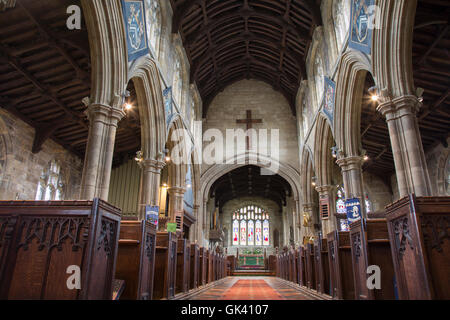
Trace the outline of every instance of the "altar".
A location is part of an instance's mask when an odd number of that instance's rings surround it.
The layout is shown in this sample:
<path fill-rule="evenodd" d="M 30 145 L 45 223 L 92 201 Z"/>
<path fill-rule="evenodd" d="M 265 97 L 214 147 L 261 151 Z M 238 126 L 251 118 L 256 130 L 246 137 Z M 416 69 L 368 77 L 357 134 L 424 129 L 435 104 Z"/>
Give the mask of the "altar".
<path fill-rule="evenodd" d="M 260 270 L 266 268 L 266 252 L 265 248 L 248 248 L 250 249 L 244 248 L 246 249 L 241 249 L 237 251 L 237 262 L 236 269 L 256 269 Z"/>

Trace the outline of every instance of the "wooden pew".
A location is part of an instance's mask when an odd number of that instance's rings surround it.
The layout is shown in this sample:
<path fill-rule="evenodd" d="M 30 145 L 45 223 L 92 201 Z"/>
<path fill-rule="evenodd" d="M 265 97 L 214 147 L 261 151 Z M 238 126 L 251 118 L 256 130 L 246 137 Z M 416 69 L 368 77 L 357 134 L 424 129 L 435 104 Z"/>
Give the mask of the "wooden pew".
<path fill-rule="evenodd" d="M 288 253 L 288 280 L 295 283 L 297 282 L 297 277 L 295 261 L 295 251 L 291 249 Z"/>
<path fill-rule="evenodd" d="M 350 232 L 341 232 L 335 231 L 327 235 L 328 249 L 329 254 L 328 256 L 330 275 L 330 280 L 332 289 L 330 294 L 333 298 L 338 299 L 353 300 L 355 297 L 352 260 L 350 241 Z"/>
<path fill-rule="evenodd" d="M 235 270 L 236 261 L 236 257 L 234 255 L 232 256 L 227 256 L 227 259 L 229 263 L 229 269 L 227 275 L 230 276 L 232 275 Z"/>
<path fill-rule="evenodd" d="M 122 221 L 120 227 L 120 236 L 115 278 L 120 279 L 125 281 L 125 288 L 121 296 L 122 300 L 151 300 L 153 295 L 153 286 L 155 261 L 156 239 L 156 229 L 154 225 L 148 222 L 142 221 Z"/>
<path fill-rule="evenodd" d="M 157 232 L 156 241 L 155 273 L 154 278 L 154 299 L 172 298 L 175 294 L 176 276 L 177 254 L 177 239 L 176 234 L 169 232 Z"/>
<path fill-rule="evenodd" d="M 200 256 L 199 275 L 199 286 L 203 286 L 206 284 L 207 266 L 207 252 L 206 248 L 201 247 L 199 253 L 200 251 Z"/>
<path fill-rule="evenodd" d="M 298 267 L 297 269 L 298 275 L 297 277 L 298 281 L 297 283 L 302 286 L 306 286 L 306 273 L 305 254 L 305 250 L 302 246 L 298 248 L 297 253 L 297 263 Z"/>
<path fill-rule="evenodd" d="M 95 198 L 93 201 L 0 201 L 0 299 L 53 299 L 64 300 L 85 299 L 108 300 L 112 299 L 112 285 L 115 273 L 120 228 L 121 210 Z M 76 272 L 69 266 L 79 266 L 81 289 L 68 289 L 67 279 Z"/>
<path fill-rule="evenodd" d="M 355 222 L 350 225 L 350 236 L 352 256 L 352 262 L 354 274 L 355 299 L 360 300 L 360 299 L 379 300 L 395 299 L 394 284 L 394 269 L 393 265 L 386 219 L 362 219 Z M 368 279 L 367 268 L 372 265 L 380 266 L 381 272 L 381 290 L 370 290 L 367 286 L 367 277 Z"/>
<path fill-rule="evenodd" d="M 314 245 L 310 243 L 306 244 L 305 258 L 306 266 L 306 286 L 310 289 L 316 289 L 315 266 L 315 264 Z"/>
<path fill-rule="evenodd" d="M 190 251 L 190 283 L 189 287 L 190 289 L 194 289 L 198 287 L 199 285 L 198 277 L 199 273 L 200 257 L 199 246 L 196 244 L 191 244 Z"/>
<path fill-rule="evenodd" d="M 268 258 L 268 268 L 270 272 L 275 273 L 276 273 L 276 269 L 277 269 L 276 265 L 277 261 L 276 261 L 277 259 L 275 255 L 270 255 Z"/>
<path fill-rule="evenodd" d="M 421 299 L 425 300 L 434 299 L 450 299 L 450 241 L 449 237 L 450 219 L 450 197 L 417 197 L 411 195 L 391 205 L 386 208 L 386 216 L 388 225 L 390 242 L 397 283 L 399 299 Z"/>
<path fill-rule="evenodd" d="M 188 292 L 190 283 L 190 242 L 186 239 L 178 239 L 177 247 L 177 251 L 176 284 L 176 288 L 175 293 Z"/>
<path fill-rule="evenodd" d="M 324 294 L 330 295 L 330 276 L 328 256 L 327 243 L 326 239 L 316 239 L 314 242 L 315 266 L 315 271 L 316 287 L 318 292 Z"/>

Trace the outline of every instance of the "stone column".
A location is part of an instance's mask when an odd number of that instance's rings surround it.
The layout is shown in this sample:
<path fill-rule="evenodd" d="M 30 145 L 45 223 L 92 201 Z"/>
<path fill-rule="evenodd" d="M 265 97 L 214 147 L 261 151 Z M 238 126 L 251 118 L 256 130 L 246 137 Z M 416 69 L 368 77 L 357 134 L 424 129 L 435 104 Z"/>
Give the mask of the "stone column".
<path fill-rule="evenodd" d="M 183 212 L 184 206 L 183 202 L 184 194 L 186 190 L 184 188 L 175 186 L 176 187 L 171 187 L 168 189 L 169 199 L 169 209 L 168 207 L 169 215 L 168 214 L 170 223 L 171 222 L 175 222 L 175 212 Z"/>
<path fill-rule="evenodd" d="M 363 179 L 362 170 L 363 158 L 359 156 L 353 156 L 351 157 L 343 158 L 339 158 L 336 162 L 340 167 L 342 171 L 345 193 L 346 199 L 358 198 L 361 204 L 361 215 L 363 218 L 367 218 L 365 207 L 364 196 Z"/>
<path fill-rule="evenodd" d="M 328 219 L 323 219 L 320 217 L 322 221 L 322 233 L 325 238 L 328 234 L 336 229 L 335 206 L 333 205 L 334 193 L 335 187 L 330 185 L 326 185 L 324 186 L 320 186 L 316 187 L 316 190 L 319 194 L 319 199 L 323 199 L 326 198 L 328 202 Z"/>
<path fill-rule="evenodd" d="M 145 219 L 145 205 L 159 206 L 160 183 L 161 171 L 165 165 L 165 162 L 151 159 L 147 159 L 139 162 L 139 165 L 141 169 L 141 180 L 139 202 L 139 206 L 138 211 L 141 219 Z"/>
<path fill-rule="evenodd" d="M 118 123 L 125 115 L 122 109 L 100 104 L 89 104 L 87 111 L 87 115 L 90 122 L 88 139 L 85 157 L 81 186 L 80 199 L 87 200 L 92 200 L 95 196 L 107 201 L 108 195 L 113 156 L 116 131 Z"/>
<path fill-rule="evenodd" d="M 389 99 L 379 105 L 377 109 L 386 119 L 388 126 L 395 165 L 400 197 L 406 196 L 410 193 L 414 193 L 418 196 L 427 196 L 431 194 L 431 185 L 427 167 L 416 114 L 420 108 L 421 103 L 416 96 L 404 96 L 393 99 Z"/>

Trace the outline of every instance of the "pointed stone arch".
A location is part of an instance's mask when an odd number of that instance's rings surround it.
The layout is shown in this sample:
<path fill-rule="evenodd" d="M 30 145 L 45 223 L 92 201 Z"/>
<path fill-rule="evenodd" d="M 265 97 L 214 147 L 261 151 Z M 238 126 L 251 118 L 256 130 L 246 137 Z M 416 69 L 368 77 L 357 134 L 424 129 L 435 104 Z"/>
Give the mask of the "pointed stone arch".
<path fill-rule="evenodd" d="M 338 147 L 343 154 L 347 157 L 354 156 L 359 156 L 361 152 L 360 129 L 361 105 L 365 80 L 367 72 L 371 72 L 371 65 L 369 60 L 366 56 L 359 52 L 351 50 L 346 52 L 342 57 L 339 63 L 336 79 L 337 86 L 336 89 L 335 115 L 334 124 L 335 139 Z"/>
<path fill-rule="evenodd" d="M 164 104 L 164 100 L 162 95 L 161 78 L 156 62 L 147 56 L 139 61 L 130 71 L 129 79 L 134 82 L 138 101 L 141 126 L 141 144 L 144 159 L 153 159 L 162 161 L 165 143 L 167 139 L 166 136 L 166 130 Z"/>

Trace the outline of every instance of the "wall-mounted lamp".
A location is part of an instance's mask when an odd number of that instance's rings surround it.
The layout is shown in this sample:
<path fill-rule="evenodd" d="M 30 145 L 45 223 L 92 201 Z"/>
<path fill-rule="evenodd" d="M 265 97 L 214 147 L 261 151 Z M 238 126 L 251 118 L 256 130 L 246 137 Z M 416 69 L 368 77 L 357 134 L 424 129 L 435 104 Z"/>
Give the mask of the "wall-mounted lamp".
<path fill-rule="evenodd" d="M 168 162 L 172 159 L 170 158 L 169 153 L 169 149 L 165 148 L 167 149 L 163 149 L 165 150 L 163 151 L 165 156 L 165 161 Z"/>
<path fill-rule="evenodd" d="M 339 149 L 337 146 L 335 146 L 331 148 L 333 158 L 337 158 Z"/>
<path fill-rule="evenodd" d="M 371 96 L 371 100 L 375 102 L 377 102 L 379 99 L 379 91 L 377 86 L 374 86 L 368 89 L 369 93 Z"/>
<path fill-rule="evenodd" d="M 313 177 L 312 178 L 312 186 L 315 187 L 317 183 L 317 177 L 315 176 Z"/>
<path fill-rule="evenodd" d="M 138 163 L 143 161 L 143 153 L 142 151 L 138 151 L 137 153 L 136 151 L 135 161 L 139 162 Z"/>
<path fill-rule="evenodd" d="M 132 107 L 132 105 L 127 102 L 126 103 L 126 99 L 130 97 L 130 91 L 126 90 L 125 90 L 124 94 L 122 96 L 122 106 L 123 110 L 127 111 L 131 109 Z"/>
<path fill-rule="evenodd" d="M 422 104 L 423 100 L 423 95 L 425 91 L 423 88 L 418 87 L 416 90 L 416 95 L 418 98 L 419 102 L 421 102 Z"/>

